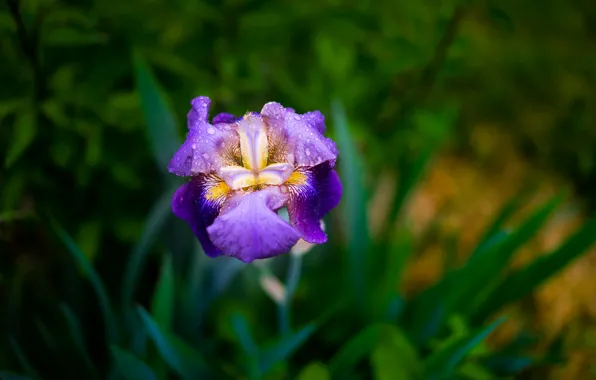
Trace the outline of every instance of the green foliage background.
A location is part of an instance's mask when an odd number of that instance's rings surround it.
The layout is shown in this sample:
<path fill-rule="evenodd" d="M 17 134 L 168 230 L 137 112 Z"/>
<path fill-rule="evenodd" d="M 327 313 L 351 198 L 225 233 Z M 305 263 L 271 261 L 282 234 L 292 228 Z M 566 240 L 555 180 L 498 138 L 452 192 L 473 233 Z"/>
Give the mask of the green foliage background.
<path fill-rule="evenodd" d="M 595 237 L 594 222 L 589 222 L 558 251 L 506 278 L 500 276 L 515 251 L 534 235 L 558 202 L 548 202 L 517 229 L 504 231 L 503 224 L 520 205 L 507 204 L 474 253 L 487 255 L 446 275 L 438 284 L 405 303 L 396 290 L 407 258 L 412 252 L 411 233 L 400 212 L 432 156 L 447 146 L 477 160 L 484 151 L 469 136 L 478 123 L 495 123 L 514 135 L 519 148 L 535 164 L 567 177 L 590 208 L 594 204 L 595 148 L 596 5 L 590 1 L 547 0 L 538 6 L 514 1 L 374 1 L 308 0 L 299 2 L 254 0 L 202 1 L 93 1 L 5 0 L 0 7 L 0 156 L 4 159 L 0 174 L 0 289 L 3 335 L 12 338 L 0 344 L 0 367 L 45 379 L 56 375 L 55 364 L 71 355 L 82 355 L 62 378 L 119 376 L 117 368 L 136 368 L 137 372 L 120 376 L 137 379 L 164 378 L 169 370 L 182 378 L 200 378 L 207 369 L 197 358 L 203 356 L 220 378 L 252 376 L 318 378 L 373 373 L 379 380 L 410 367 L 401 378 L 459 376 L 491 378 L 544 360 L 505 352 L 475 351 L 482 368 L 460 369 L 461 360 L 492 327 L 489 317 L 502 306 L 525 295 L 589 247 Z M 331 241 L 306 256 L 292 314 L 295 335 L 277 333 L 276 306 L 263 295 L 257 281 L 260 271 L 231 261 L 204 259 L 183 223 L 169 216 L 169 196 L 177 180 L 166 174 L 163 167 L 183 137 L 190 98 L 206 94 L 214 100 L 214 113 L 224 111 L 240 114 L 273 100 L 302 112 L 319 108 L 328 118 L 328 129 L 341 148 L 339 166 L 346 191 L 342 206 L 329 222 Z M 376 240 L 368 237 L 365 205 L 380 173 L 388 169 L 400 173 L 396 199 L 388 206 L 391 217 Z M 284 256 L 271 264 L 271 271 L 282 277 L 293 259 Z M 31 356 L 31 369 L 19 355 Z M 398 370 L 396 356 L 407 359 Z M 137 310 L 136 301 L 152 311 Z"/>

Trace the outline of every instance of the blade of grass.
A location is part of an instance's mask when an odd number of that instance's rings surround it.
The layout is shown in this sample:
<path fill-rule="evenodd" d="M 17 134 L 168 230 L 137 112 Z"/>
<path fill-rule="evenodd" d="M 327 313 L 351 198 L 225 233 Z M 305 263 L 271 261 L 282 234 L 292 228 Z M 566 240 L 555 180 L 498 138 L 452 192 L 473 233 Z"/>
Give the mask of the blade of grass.
<path fill-rule="evenodd" d="M 247 357 L 247 374 L 250 379 L 257 379 L 261 378 L 261 375 L 259 367 L 259 349 L 253 338 L 246 318 L 240 314 L 233 314 L 231 321 L 233 330 L 237 337 L 241 346 Z"/>
<path fill-rule="evenodd" d="M 152 306 L 151 313 L 154 317 L 158 325 L 165 331 L 171 331 L 173 322 L 173 318 L 175 289 L 174 276 L 171 256 L 166 253 L 163 257 L 161 272 L 152 301 Z M 164 362 L 160 360 L 154 367 L 158 378 L 166 378 L 167 369 Z"/>
<path fill-rule="evenodd" d="M 516 251 L 528 241 L 534 237 L 563 199 L 562 194 L 544 203 L 505 239 L 501 243 L 491 245 L 491 248 L 482 252 L 481 258 L 477 256 L 470 258 L 463 267 L 447 274 L 441 281 L 424 291 L 412 301 L 410 309 L 416 310 L 413 316 L 414 321 L 424 317 L 439 303 L 443 303 L 445 315 L 458 311 L 468 315 L 474 311 L 475 303 L 480 298 L 497 282 Z"/>
<path fill-rule="evenodd" d="M 71 237 L 58 223 L 51 215 L 49 218 L 50 225 L 58 237 L 62 240 L 71 256 L 75 261 L 85 276 L 89 281 L 98 299 L 100 308 L 105 325 L 105 329 L 106 341 L 110 344 L 117 342 L 117 330 L 115 317 L 113 313 L 107 292 L 98 274 L 95 270 L 85 254 L 79 248 Z"/>
<path fill-rule="evenodd" d="M 60 307 L 61 311 L 65 318 L 68 325 L 69 331 L 77 349 L 77 352 L 81 357 L 92 378 L 96 379 L 100 379 L 98 371 L 90 357 L 89 352 L 85 344 L 81 327 L 78 319 L 69 306 L 61 302 Z"/>
<path fill-rule="evenodd" d="M 341 347 L 339 351 L 331 360 L 329 364 L 329 369 L 334 375 L 334 377 L 343 378 L 353 372 L 354 368 L 366 357 L 373 353 L 377 348 L 391 346 L 393 351 L 397 350 L 401 353 L 393 358 L 398 362 L 402 368 L 406 368 L 413 375 L 421 371 L 416 352 L 407 339 L 395 326 L 387 324 L 374 324 L 362 330 Z"/>
<path fill-rule="evenodd" d="M 30 362 L 24 353 L 17 341 L 10 337 L 9 341 L 12 349 L 19 363 L 27 375 L 28 376 L 36 380 L 41 380 L 42 378 L 39 373 L 35 370 Z"/>
<path fill-rule="evenodd" d="M 486 327 L 480 329 L 469 336 L 462 338 L 450 343 L 445 347 L 436 351 L 424 361 L 428 379 L 441 379 L 454 373 L 455 369 L 461 361 L 492 332 L 502 323 L 504 319 L 500 318 Z"/>
<path fill-rule="evenodd" d="M 491 314 L 505 305 L 526 296 L 551 277 L 562 270 L 574 260 L 579 257 L 596 242 L 596 217 L 587 222 L 560 246 L 553 252 L 548 255 L 540 257 L 526 266 L 514 272 L 506 277 L 484 300 L 475 310 L 472 316 L 472 320 L 477 321 L 483 320 Z"/>
<path fill-rule="evenodd" d="M 370 359 L 375 379 L 382 380 L 412 380 L 421 379 L 423 372 L 423 368 L 417 352 L 402 332 L 394 327 L 386 327 L 380 337 L 379 343 L 372 353 Z"/>
<path fill-rule="evenodd" d="M 297 349 L 303 345 L 314 332 L 317 327 L 315 324 L 309 324 L 304 327 L 295 333 L 283 337 L 278 341 L 263 350 L 259 353 L 259 367 L 261 375 L 267 374 L 272 367 L 277 364 L 288 359 Z"/>
<path fill-rule="evenodd" d="M 137 307 L 137 311 L 146 330 L 165 362 L 184 380 L 208 379 L 210 376 L 208 368 L 205 361 L 200 353 L 196 351 L 174 335 L 163 331 L 148 313 L 141 307 Z"/>
<path fill-rule="evenodd" d="M 522 188 L 516 195 L 511 198 L 503 205 L 490 224 L 486 228 L 482 236 L 479 240 L 479 242 L 471 253 L 470 257 L 474 257 L 478 254 L 486 249 L 492 239 L 502 231 L 500 231 L 503 227 L 504 223 L 508 221 L 522 206 L 527 200 L 530 194 L 534 191 L 535 185 L 531 184 L 522 187 Z"/>
<path fill-rule="evenodd" d="M 364 169 L 363 163 L 359 156 L 349 131 L 347 120 L 343 106 L 336 100 L 332 105 L 332 110 L 335 132 L 337 136 L 338 149 L 341 153 L 339 160 L 339 167 L 343 180 L 344 197 L 342 202 L 346 220 L 346 232 L 349 257 L 349 283 L 352 288 L 356 301 L 360 306 L 364 306 L 365 290 L 365 275 L 366 271 L 365 262 L 365 256 L 368 251 L 370 243 L 370 238 L 367 219 L 365 186 L 363 177 Z"/>
<path fill-rule="evenodd" d="M 151 313 L 160 327 L 168 332 L 171 329 L 173 320 L 174 298 L 174 275 L 172 265 L 172 261 L 170 255 L 164 253 L 162 266 L 160 275 L 155 292 L 153 297 Z"/>
<path fill-rule="evenodd" d="M 143 57 L 138 52 L 134 52 L 133 58 L 136 83 L 140 96 L 142 109 L 145 119 L 149 141 L 151 145 L 154 157 L 159 168 L 165 175 L 168 175 L 167 170 L 168 165 L 171 158 L 178 148 L 181 143 L 177 130 L 177 121 L 175 115 L 164 94 L 161 88 Z"/>
<path fill-rule="evenodd" d="M 139 241 L 134 248 L 131 254 L 124 274 L 122 290 L 122 308 L 126 311 L 132 308 L 134 293 L 140 272 L 144 264 L 145 259 L 150 249 L 155 238 L 160 232 L 167 218 L 171 212 L 171 200 L 175 190 L 174 186 L 167 191 L 156 201 L 149 214 L 143 231 Z"/>
<path fill-rule="evenodd" d="M 144 363 L 141 359 L 126 351 L 115 346 L 111 346 L 111 353 L 114 360 L 117 372 L 127 380 L 156 380 L 157 378 L 148 365 Z"/>

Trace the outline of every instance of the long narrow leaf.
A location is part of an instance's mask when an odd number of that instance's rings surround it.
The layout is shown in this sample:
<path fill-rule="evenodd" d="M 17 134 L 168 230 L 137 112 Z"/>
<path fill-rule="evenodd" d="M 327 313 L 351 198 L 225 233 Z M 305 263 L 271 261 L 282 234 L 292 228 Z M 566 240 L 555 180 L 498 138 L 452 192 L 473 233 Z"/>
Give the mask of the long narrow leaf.
<path fill-rule="evenodd" d="M 538 258 L 533 262 L 508 276 L 488 295 L 484 301 L 475 311 L 473 315 L 473 321 L 479 321 L 485 319 L 492 313 L 507 304 L 515 301 L 527 295 L 555 274 L 562 270 L 574 260 L 580 256 L 596 242 L 596 217 L 586 223 L 571 237 L 551 254 Z"/>
<path fill-rule="evenodd" d="M 148 313 L 142 308 L 138 306 L 137 310 L 144 326 L 159 352 L 164 360 L 182 379 L 187 380 L 205 379 L 209 378 L 209 372 L 202 355 L 187 345 L 177 337 L 162 330 Z"/>
<path fill-rule="evenodd" d="M 13 351 L 19 363 L 27 375 L 36 380 L 41 380 L 42 378 L 37 370 L 35 370 L 18 343 L 12 338 L 9 340 Z"/>
<path fill-rule="evenodd" d="M 377 348 L 381 345 L 390 345 L 400 351 L 400 355 L 394 359 L 402 362 L 402 366 L 409 368 L 413 374 L 419 371 L 418 368 L 417 358 L 414 350 L 403 334 L 392 325 L 386 324 L 376 324 L 365 328 L 348 341 L 331 360 L 329 364 L 329 370 L 340 379 L 343 375 L 350 374 L 355 366 L 363 359 L 368 356 Z"/>
<path fill-rule="evenodd" d="M 176 189 L 172 187 L 159 198 L 152 208 L 149 214 L 141 237 L 131 253 L 129 261 L 126 268 L 123 280 L 122 301 L 123 310 L 127 310 L 132 306 L 135 288 L 138 278 L 146 257 L 156 236 L 158 235 L 171 211 L 171 198 Z"/>
<path fill-rule="evenodd" d="M 137 85 L 140 95 L 142 108 L 147 126 L 148 137 L 157 163 L 162 172 L 167 173 L 168 163 L 178 147 L 180 146 L 180 139 L 177 132 L 177 121 L 173 112 L 163 92 L 145 61 L 139 53 L 134 53 L 134 71 Z"/>
<path fill-rule="evenodd" d="M 116 370 L 121 375 L 127 380 L 155 380 L 157 379 L 151 368 L 140 359 L 131 353 L 128 352 L 113 345 L 111 349 L 112 356 L 114 359 Z"/>
<path fill-rule="evenodd" d="M 288 359 L 293 352 L 303 345 L 314 332 L 317 327 L 315 324 L 309 324 L 298 331 L 280 339 L 280 340 L 263 350 L 259 354 L 259 366 L 261 374 L 266 374 L 274 365 Z"/>
<path fill-rule="evenodd" d="M 83 337 L 83 333 L 79 322 L 76 316 L 67 304 L 61 304 L 60 308 L 68 324 L 70 334 L 77 348 L 77 352 L 81 357 L 87 369 L 94 379 L 100 379 L 97 369 L 93 363 Z"/>
<path fill-rule="evenodd" d="M 423 372 L 422 364 L 415 349 L 408 340 L 403 333 L 393 326 L 386 326 L 380 337 L 379 343 L 371 355 L 371 363 L 375 379 L 382 380 L 412 380 L 421 379 Z"/>
<path fill-rule="evenodd" d="M 481 257 L 475 256 L 470 258 L 463 267 L 447 274 L 443 279 L 416 297 L 409 306 L 412 323 L 420 324 L 420 320 L 433 313 L 439 303 L 444 307 L 444 314 L 448 315 L 455 311 L 460 311 L 466 314 L 473 313 L 476 305 L 498 281 L 516 251 L 534 236 L 544 224 L 550 215 L 562 200 L 562 196 L 557 196 L 545 203 L 508 236 L 497 244 L 491 244 L 489 249 L 483 251 Z M 416 329 L 408 329 L 408 331 L 416 331 Z"/>
<path fill-rule="evenodd" d="M 399 181 L 396 193 L 396 197 L 391 207 L 385 230 L 388 234 L 390 226 L 393 226 L 408 199 L 408 198 L 417 185 L 436 150 L 436 146 L 431 146 L 426 150 L 412 162 L 405 159 L 400 162 L 398 170 L 400 174 Z"/>
<path fill-rule="evenodd" d="M 471 335 L 457 340 L 438 350 L 425 360 L 425 364 L 428 379 L 441 379 L 453 373 L 459 363 L 478 345 L 503 322 L 502 318 L 495 321 L 486 327 L 479 330 Z"/>
<path fill-rule="evenodd" d="M 346 232 L 349 255 L 349 267 L 350 283 L 357 301 L 363 306 L 365 290 L 365 256 L 368 250 L 370 242 L 366 209 L 366 198 L 363 174 L 363 165 L 349 131 L 347 119 L 342 105 L 338 102 L 334 102 L 332 109 L 335 132 L 337 136 L 338 147 L 340 152 L 339 165 L 343 181 L 344 195 L 342 203 L 346 219 Z"/>
<path fill-rule="evenodd" d="M 481 258 L 476 260 L 472 258 L 460 274 L 463 278 L 459 283 L 462 290 L 454 301 L 454 306 L 468 315 L 475 311 L 475 306 L 479 299 L 485 295 L 483 290 L 493 286 L 504 272 L 516 251 L 535 236 L 546 222 L 552 213 L 563 199 L 562 193 L 546 202 L 531 215 L 500 244 L 494 245 L 493 248 L 483 253 Z"/>
<path fill-rule="evenodd" d="M 234 331 L 242 348 L 246 355 L 247 365 L 247 371 L 249 379 L 257 379 L 261 377 L 258 359 L 259 349 L 252 336 L 248 322 L 244 316 L 240 314 L 234 314 L 231 319 L 233 331 Z"/>
<path fill-rule="evenodd" d="M 503 228 L 504 223 L 512 217 L 521 207 L 527 199 L 529 194 L 533 191 L 534 187 L 533 185 L 523 186 L 520 192 L 507 201 L 501 208 L 499 212 L 495 216 L 492 222 L 488 225 L 479 241 L 479 243 L 475 248 L 470 256 L 470 257 L 474 257 L 481 252 L 486 249 L 489 244 L 489 241 L 493 240 L 495 236 L 499 235 L 503 231 L 499 231 Z"/>
<path fill-rule="evenodd" d="M 151 313 L 154 317 L 159 326 L 165 330 L 169 330 L 172 326 L 173 319 L 174 299 L 174 274 L 173 272 L 171 256 L 166 253 L 164 256 L 160 275 L 155 292 L 153 297 Z"/>
<path fill-rule="evenodd" d="M 50 224 L 55 233 L 63 242 L 66 246 L 68 251 L 89 281 L 98 299 L 100 308 L 105 325 L 106 339 L 109 344 L 117 342 L 117 335 L 116 322 L 106 290 L 98 274 L 95 270 L 85 254 L 79 248 L 69 234 L 59 225 L 57 221 L 50 217 Z"/>

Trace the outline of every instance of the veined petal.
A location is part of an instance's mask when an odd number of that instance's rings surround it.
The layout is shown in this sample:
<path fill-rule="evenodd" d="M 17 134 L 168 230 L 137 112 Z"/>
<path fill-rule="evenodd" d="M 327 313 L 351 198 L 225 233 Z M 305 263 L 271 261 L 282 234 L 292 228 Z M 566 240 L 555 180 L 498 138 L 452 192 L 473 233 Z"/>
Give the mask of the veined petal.
<path fill-rule="evenodd" d="M 228 187 L 225 183 L 213 176 L 203 175 L 199 175 L 194 177 L 188 182 L 182 185 L 175 193 L 172 200 L 172 209 L 174 214 L 188 223 L 201 244 L 206 254 L 210 257 L 215 257 L 221 255 L 221 251 L 212 243 L 207 232 L 207 227 L 213 223 L 219 212 L 230 191 Z"/>
<path fill-rule="evenodd" d="M 286 183 L 290 191 L 290 199 L 287 206 L 291 224 L 300 232 L 302 239 L 310 243 L 320 244 L 327 241 L 327 237 L 321 226 L 320 220 L 332 209 L 337 206 L 341 198 L 342 192 L 342 186 L 336 171 L 335 171 L 330 163 L 324 163 L 313 168 L 292 174 Z"/>
<path fill-rule="evenodd" d="M 232 256 L 248 263 L 256 259 L 261 259 L 289 252 L 291 248 L 300 238 L 300 234 L 289 224 L 277 215 L 275 211 L 284 206 L 288 199 L 288 193 L 282 193 L 278 187 L 270 187 L 263 190 L 251 193 L 237 195 L 230 199 L 223 208 L 221 213 L 207 230 L 212 242 L 226 255 Z"/>
<path fill-rule="evenodd" d="M 335 143 L 322 135 L 325 129 L 323 115 L 317 111 L 307 113 L 302 115 L 298 114 L 276 102 L 269 102 L 263 107 L 261 114 L 267 126 L 270 149 L 270 162 L 285 162 L 292 163 L 296 167 L 309 168 L 328 161 L 334 165 L 338 153 Z"/>
<path fill-rule="evenodd" d="M 221 124 L 213 125 L 208 122 L 208 113 L 211 101 L 208 97 L 197 97 L 191 101 L 192 107 L 187 117 L 189 131 L 183 144 L 175 154 L 170 163 L 168 169 L 171 173 L 181 176 L 190 176 L 202 173 L 207 173 L 217 170 L 220 166 L 229 165 L 236 165 L 240 156 L 238 136 L 234 129 L 234 124 Z"/>
<path fill-rule="evenodd" d="M 293 165 L 286 163 L 275 163 L 267 166 L 258 173 L 258 177 L 257 179 L 259 184 L 276 185 L 280 185 L 284 183 L 291 175 L 293 171 Z"/>
<path fill-rule="evenodd" d="M 259 115 L 251 114 L 246 114 L 242 120 L 238 121 L 238 126 L 237 130 L 240 140 L 240 146 L 244 167 L 257 171 L 263 168 L 267 165 L 268 147 L 267 129 L 265 124 Z"/>
<path fill-rule="evenodd" d="M 235 190 L 241 189 L 246 187 L 253 186 L 257 184 L 257 177 L 252 171 L 241 166 L 226 166 L 220 168 L 219 172 L 221 176 L 229 187 Z"/>

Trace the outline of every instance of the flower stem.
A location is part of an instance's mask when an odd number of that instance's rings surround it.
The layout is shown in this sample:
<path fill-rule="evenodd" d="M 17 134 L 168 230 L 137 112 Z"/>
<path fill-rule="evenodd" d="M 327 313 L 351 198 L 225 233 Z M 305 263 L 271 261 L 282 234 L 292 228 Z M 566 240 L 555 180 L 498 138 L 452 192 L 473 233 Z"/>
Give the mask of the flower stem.
<path fill-rule="evenodd" d="M 285 299 L 278 304 L 278 311 L 280 335 L 284 336 L 290 332 L 291 326 L 291 302 L 301 276 L 302 255 L 290 254 L 290 259 L 287 277 Z"/>

